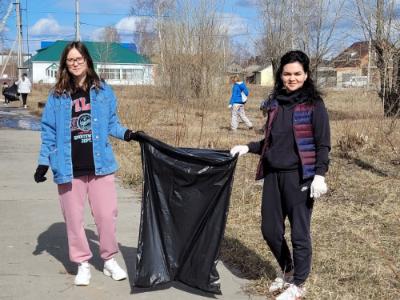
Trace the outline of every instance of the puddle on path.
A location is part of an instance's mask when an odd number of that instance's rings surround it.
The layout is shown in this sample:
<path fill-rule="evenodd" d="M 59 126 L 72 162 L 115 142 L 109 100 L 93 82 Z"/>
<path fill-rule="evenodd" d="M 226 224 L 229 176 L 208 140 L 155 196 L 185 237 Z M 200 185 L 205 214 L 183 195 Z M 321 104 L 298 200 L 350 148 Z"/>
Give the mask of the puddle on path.
<path fill-rule="evenodd" d="M 40 120 L 37 116 L 31 115 L 26 110 L 19 108 L 10 108 L 6 107 L 4 108 L 0 108 L 0 128 L 7 128 L 25 130 L 40 131 L 41 127 L 40 124 Z"/>

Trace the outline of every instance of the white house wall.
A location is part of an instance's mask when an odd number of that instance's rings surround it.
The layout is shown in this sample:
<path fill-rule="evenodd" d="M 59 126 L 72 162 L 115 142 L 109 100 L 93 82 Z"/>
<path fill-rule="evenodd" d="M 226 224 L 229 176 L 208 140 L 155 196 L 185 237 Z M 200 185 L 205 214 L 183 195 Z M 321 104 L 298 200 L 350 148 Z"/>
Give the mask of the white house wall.
<path fill-rule="evenodd" d="M 113 85 L 154 85 L 154 70 L 153 65 L 127 64 L 108 64 L 104 65 L 100 64 L 94 64 L 97 72 L 100 68 L 111 68 L 120 69 L 120 78 L 122 78 L 122 69 L 136 69 L 143 70 L 144 74 L 143 80 L 138 81 L 134 80 L 112 79 L 106 79 L 106 82 Z M 32 78 L 34 83 L 55 83 L 55 78 L 47 77 L 46 74 L 46 70 L 51 64 L 59 62 L 32 62 Z"/>
<path fill-rule="evenodd" d="M 343 69 L 337 69 L 337 87 L 342 87 L 347 83 L 349 82 L 351 77 L 354 76 L 361 76 L 362 74 L 362 70 L 359 68 L 347 68 Z M 347 77 L 347 80 L 344 78 Z"/>
<path fill-rule="evenodd" d="M 260 71 L 261 77 L 261 83 L 260 81 L 261 86 L 273 86 L 274 84 L 273 72 L 272 65 L 269 66 Z"/>
<path fill-rule="evenodd" d="M 106 79 L 106 82 L 113 85 L 154 85 L 154 70 L 153 65 L 128 64 L 96 64 L 96 70 L 100 75 L 99 69 L 103 68 L 114 69 L 120 69 L 120 79 Z M 142 70 L 144 73 L 143 80 L 137 81 L 139 80 L 130 80 L 122 79 L 122 69 L 131 69 Z"/>
<path fill-rule="evenodd" d="M 53 64 L 55 62 L 32 62 L 32 77 L 33 83 L 55 83 L 55 78 L 47 77 L 46 74 L 46 70 L 49 66 Z"/>

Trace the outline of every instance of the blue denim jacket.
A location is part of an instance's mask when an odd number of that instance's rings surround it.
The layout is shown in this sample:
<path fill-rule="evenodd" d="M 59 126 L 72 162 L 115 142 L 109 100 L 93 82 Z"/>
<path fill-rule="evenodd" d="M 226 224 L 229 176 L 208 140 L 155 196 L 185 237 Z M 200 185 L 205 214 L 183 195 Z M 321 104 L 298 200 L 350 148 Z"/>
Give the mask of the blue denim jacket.
<path fill-rule="evenodd" d="M 72 101 L 70 95 L 65 93 L 60 96 L 56 96 L 53 92 L 50 92 L 42 117 L 41 130 L 41 136 L 42 142 L 38 161 L 39 165 L 46 165 L 51 167 L 54 177 L 54 182 L 58 184 L 71 182 L 73 178 L 73 173 L 71 151 L 71 133 Z M 92 129 L 93 151 L 95 170 L 95 175 L 106 175 L 115 172 L 118 168 L 108 137 L 109 135 L 123 140 L 126 128 L 121 126 L 116 112 L 117 106 L 116 98 L 111 87 L 106 84 L 102 84 L 101 88 L 97 91 L 93 86 L 90 90 L 90 97 L 92 121 Z"/>

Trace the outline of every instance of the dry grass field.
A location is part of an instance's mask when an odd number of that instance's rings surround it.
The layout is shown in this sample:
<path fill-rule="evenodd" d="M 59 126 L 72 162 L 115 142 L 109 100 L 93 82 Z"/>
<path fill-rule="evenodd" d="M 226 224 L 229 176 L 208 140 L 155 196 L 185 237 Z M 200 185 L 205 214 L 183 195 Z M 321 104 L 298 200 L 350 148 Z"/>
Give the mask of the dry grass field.
<path fill-rule="evenodd" d="M 307 284 L 308 294 L 307 299 L 400 299 L 400 119 L 383 119 L 381 104 L 374 93 L 354 90 L 332 91 L 326 90 L 324 98 L 330 114 L 332 137 L 331 166 L 327 178 L 329 193 L 317 201 L 314 207 L 312 225 L 313 247 L 313 268 Z M 230 113 L 227 107 L 230 90 L 229 85 L 221 88 L 219 97 L 206 99 L 167 99 L 157 87 L 114 87 L 119 100 L 119 113 L 122 124 L 135 130 L 142 130 L 154 137 L 175 146 L 229 149 L 234 145 L 263 138 L 254 131 L 246 130 L 244 124 L 236 134 L 229 131 Z M 268 284 L 274 278 L 277 265 L 261 236 L 260 219 L 261 184 L 254 181 L 258 157 L 250 154 L 240 158 L 237 166 L 226 232 L 220 258 L 229 268 L 243 277 L 251 280 L 247 289 L 249 293 L 263 294 L 269 299 L 274 299 L 267 291 Z M 119 174 L 126 184 L 140 187 L 141 179 L 140 150 L 138 144 L 113 141 L 121 167 Z M 250 85 L 251 93 L 246 109 L 248 115 L 258 129 L 264 121 L 258 107 L 261 100 L 269 91 Z M 47 86 L 37 86 L 28 100 L 32 108 L 36 107 L 35 102 L 46 100 Z"/>

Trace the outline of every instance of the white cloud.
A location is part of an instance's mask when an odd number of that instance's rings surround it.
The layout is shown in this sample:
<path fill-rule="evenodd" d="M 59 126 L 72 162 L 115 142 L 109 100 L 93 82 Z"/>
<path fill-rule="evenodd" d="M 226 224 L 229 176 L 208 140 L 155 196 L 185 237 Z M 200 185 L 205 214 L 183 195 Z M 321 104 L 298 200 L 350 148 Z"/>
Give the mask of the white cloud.
<path fill-rule="evenodd" d="M 127 32 L 132 32 L 136 30 L 137 28 L 137 23 L 140 19 L 136 17 L 132 16 L 130 17 L 126 17 L 120 20 L 115 26 L 119 33 Z"/>
<path fill-rule="evenodd" d="M 90 40 L 97 41 L 103 40 L 102 39 L 103 34 L 104 30 L 104 27 L 100 28 L 98 28 L 93 31 L 92 32 L 90 36 Z"/>
<path fill-rule="evenodd" d="M 152 18 L 146 17 L 129 16 L 122 19 L 117 23 L 115 27 L 120 33 L 121 34 L 131 33 L 135 31 L 139 30 L 138 25 L 141 21 L 147 21 L 146 31 L 153 31 L 154 29 L 154 21 Z"/>
<path fill-rule="evenodd" d="M 70 27 L 65 27 L 60 25 L 57 20 L 50 16 L 51 17 L 39 19 L 30 29 L 30 35 L 37 36 L 44 36 L 48 35 L 55 36 L 59 35 L 70 34 L 74 32 L 74 29 Z"/>
<path fill-rule="evenodd" d="M 221 30 L 226 32 L 228 35 L 232 36 L 246 34 L 248 31 L 248 21 L 244 18 L 236 14 L 226 13 L 222 13 L 218 15 L 221 20 Z"/>
<path fill-rule="evenodd" d="M 127 40 L 131 41 L 132 40 L 132 36 L 136 31 L 140 30 L 142 30 L 138 28 L 138 23 L 145 17 L 139 17 L 131 16 L 129 17 L 125 17 L 120 20 L 114 25 L 113 25 L 117 30 L 121 38 L 121 40 Z M 102 36 L 104 32 L 105 27 L 100 27 L 102 28 L 98 28 L 92 32 L 90 38 L 93 40 L 98 41 L 102 39 Z M 154 29 L 153 23 L 151 18 L 149 18 L 149 23 L 146 28 L 147 31 L 153 31 Z"/>
<path fill-rule="evenodd" d="M 148 23 L 145 30 L 150 32 L 155 30 L 154 19 L 147 17 L 129 16 L 121 19 L 113 25 L 117 30 L 122 40 L 131 40 L 133 34 L 142 29 L 138 26 L 140 21 L 147 18 L 148 19 Z M 216 16 L 220 21 L 220 26 L 221 32 L 226 33 L 230 36 L 236 36 L 246 34 L 248 33 L 248 20 L 236 14 L 226 13 L 221 13 Z M 90 39 L 97 41 L 101 40 L 105 27 L 101 27 L 94 30 L 90 33 Z"/>

